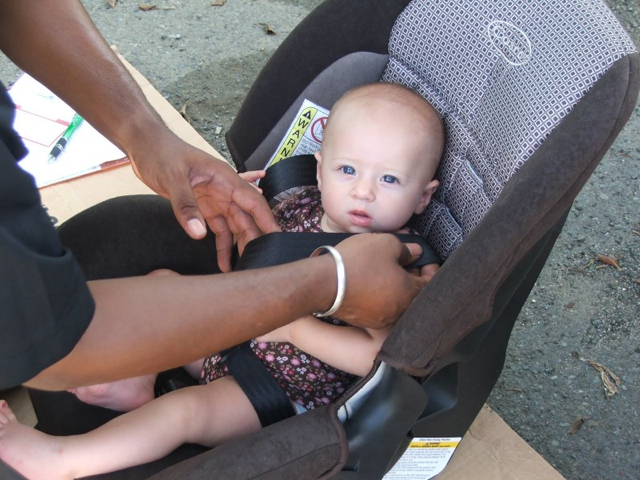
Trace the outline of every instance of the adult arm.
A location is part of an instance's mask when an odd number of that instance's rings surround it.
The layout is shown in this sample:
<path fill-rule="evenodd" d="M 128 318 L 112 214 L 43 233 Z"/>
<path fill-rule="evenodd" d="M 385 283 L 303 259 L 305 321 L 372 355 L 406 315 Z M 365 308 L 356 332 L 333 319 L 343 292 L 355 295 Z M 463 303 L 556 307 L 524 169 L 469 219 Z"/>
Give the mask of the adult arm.
<path fill-rule="evenodd" d="M 154 372 L 186 364 L 204 356 L 270 331 L 314 311 L 324 311 L 332 304 L 336 293 L 335 264 L 330 256 L 326 255 L 276 267 L 212 276 L 150 276 L 89 282 L 96 304 L 96 313 L 87 330 L 70 354 L 26 383 L 32 387 L 52 390 L 105 382 Z M 404 311 L 425 283 L 425 279 L 408 273 L 401 267 L 410 263 L 421 252 L 418 245 L 403 246 L 394 236 L 382 234 L 365 234 L 347 239 L 336 246 L 344 258 L 347 274 L 347 288 L 344 302 L 337 315 L 355 325 L 378 328 L 389 325 Z M 378 258 L 373 269 L 369 258 Z"/>
<path fill-rule="evenodd" d="M 339 326 L 324 322 L 310 315 L 308 315 L 258 338 L 261 341 L 290 342 L 300 349 L 310 354 L 335 368 L 360 376 L 366 375 L 371 369 L 375 359 L 392 327 L 386 327 L 376 330 L 369 328 L 361 328 L 350 326 Z M 439 269 L 439 264 L 429 264 L 411 272 L 415 275 L 419 275 L 423 281 L 429 282 Z"/>
<path fill-rule="evenodd" d="M 98 130 L 127 154 L 138 177 L 157 193 L 170 199 L 177 219 L 192 238 L 205 237 L 204 219 L 216 235 L 219 265 L 223 271 L 229 271 L 232 236 L 236 235 L 240 249 L 249 241 L 261 234 L 279 230 L 268 206 L 260 194 L 240 178 L 229 165 L 182 141 L 169 130 L 144 96 L 138 85 L 118 59 L 95 27 L 79 0 L 2 0 L 0 4 L 0 48 L 14 63 L 50 88 Z"/>

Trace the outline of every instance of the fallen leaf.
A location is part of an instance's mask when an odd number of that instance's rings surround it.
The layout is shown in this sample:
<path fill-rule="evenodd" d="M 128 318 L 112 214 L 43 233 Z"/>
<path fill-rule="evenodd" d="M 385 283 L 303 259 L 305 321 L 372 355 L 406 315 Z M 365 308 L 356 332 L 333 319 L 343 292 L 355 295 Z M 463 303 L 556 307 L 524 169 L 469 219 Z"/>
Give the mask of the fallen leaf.
<path fill-rule="evenodd" d="M 211 6 L 223 6 L 226 2 L 226 0 L 216 0 L 212 2 L 211 1 Z"/>
<path fill-rule="evenodd" d="M 608 368 L 607 367 L 592 360 L 581 357 L 577 352 L 572 352 L 572 355 L 582 361 L 588 364 L 598 371 L 599 371 L 605 392 L 606 397 L 610 398 L 618 392 L 618 387 L 621 383 L 621 379 Z"/>
<path fill-rule="evenodd" d="M 179 111 L 179 112 L 184 119 L 190 124 L 192 123 L 191 119 L 187 112 L 187 108 L 188 102 L 185 102 Z"/>
<path fill-rule="evenodd" d="M 632 234 L 633 233 L 637 235 L 640 235 L 640 231 L 636 230 L 632 230 Z"/>
<path fill-rule="evenodd" d="M 575 306 L 575 302 L 570 302 L 565 305 L 565 306 L 567 309 L 571 309 Z"/>
<path fill-rule="evenodd" d="M 597 254 L 597 257 L 600 262 L 604 264 L 612 266 L 619 270 L 620 270 L 617 259 L 614 258 L 606 255 L 601 254 Z"/>
<path fill-rule="evenodd" d="M 276 35 L 277 33 L 276 31 L 272 29 L 272 27 L 265 23 L 260 23 L 264 28 L 267 35 Z"/>
<path fill-rule="evenodd" d="M 575 434 L 582 426 L 587 419 L 583 417 L 578 417 L 573 423 L 570 427 L 568 431 L 569 434 Z"/>
<path fill-rule="evenodd" d="M 507 389 L 515 393 L 522 393 L 523 391 L 523 390 L 519 388 L 515 388 L 516 387 L 512 388 Z"/>
<path fill-rule="evenodd" d="M 113 8 L 115 8 L 116 2 L 118 0 L 107 0 L 107 3 Z"/>
<path fill-rule="evenodd" d="M 157 10 L 175 10 L 176 8 L 177 7 L 169 6 L 158 6 L 154 4 L 139 4 L 139 9 L 144 11 Z"/>

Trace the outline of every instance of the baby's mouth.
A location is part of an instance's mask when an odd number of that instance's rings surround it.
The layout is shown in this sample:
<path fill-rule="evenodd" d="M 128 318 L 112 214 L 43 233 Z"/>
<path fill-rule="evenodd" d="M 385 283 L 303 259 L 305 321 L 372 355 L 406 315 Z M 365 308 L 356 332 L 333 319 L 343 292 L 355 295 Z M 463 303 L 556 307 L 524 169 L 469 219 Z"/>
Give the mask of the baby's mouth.
<path fill-rule="evenodd" d="M 365 211 L 359 210 L 351 210 L 348 214 L 350 220 L 353 225 L 363 227 L 368 227 L 372 223 L 372 219 Z"/>

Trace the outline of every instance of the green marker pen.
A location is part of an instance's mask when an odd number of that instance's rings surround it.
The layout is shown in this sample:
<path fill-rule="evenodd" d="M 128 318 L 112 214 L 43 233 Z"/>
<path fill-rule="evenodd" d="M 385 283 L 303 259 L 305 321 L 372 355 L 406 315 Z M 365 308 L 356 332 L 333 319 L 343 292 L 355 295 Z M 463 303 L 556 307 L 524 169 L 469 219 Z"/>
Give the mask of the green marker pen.
<path fill-rule="evenodd" d="M 73 117 L 71 122 L 56 144 L 51 151 L 47 159 L 48 163 L 54 162 L 64 150 L 70 138 L 79 125 L 83 120 L 81 116 L 76 113 Z"/>

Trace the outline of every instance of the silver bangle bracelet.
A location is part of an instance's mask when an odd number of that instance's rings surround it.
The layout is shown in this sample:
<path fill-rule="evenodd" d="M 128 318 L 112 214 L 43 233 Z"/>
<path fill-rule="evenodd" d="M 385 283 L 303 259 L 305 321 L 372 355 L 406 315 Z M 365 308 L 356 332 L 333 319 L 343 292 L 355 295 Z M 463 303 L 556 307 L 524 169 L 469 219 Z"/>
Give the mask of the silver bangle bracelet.
<path fill-rule="evenodd" d="M 325 317 L 334 314 L 341 306 L 345 297 L 346 289 L 346 270 L 344 262 L 338 250 L 329 245 L 316 248 L 313 252 L 310 257 L 315 257 L 319 255 L 322 250 L 327 250 L 332 256 L 336 264 L 337 284 L 337 291 L 335 300 L 332 306 L 325 313 L 314 313 L 313 315 L 317 317 Z"/>

